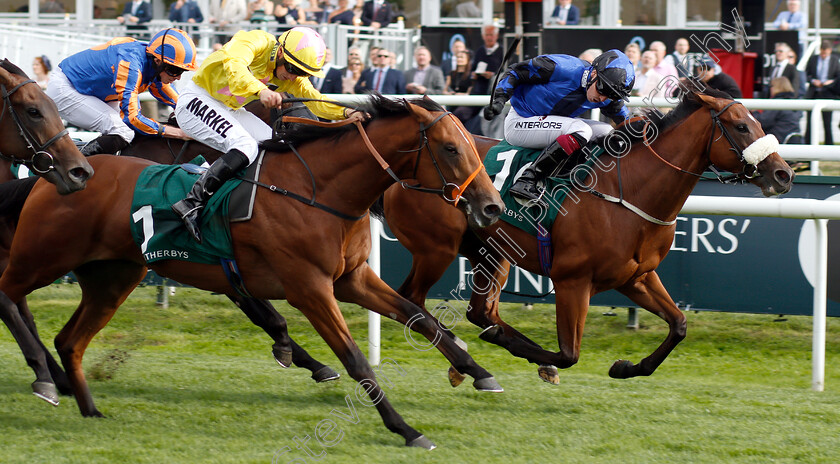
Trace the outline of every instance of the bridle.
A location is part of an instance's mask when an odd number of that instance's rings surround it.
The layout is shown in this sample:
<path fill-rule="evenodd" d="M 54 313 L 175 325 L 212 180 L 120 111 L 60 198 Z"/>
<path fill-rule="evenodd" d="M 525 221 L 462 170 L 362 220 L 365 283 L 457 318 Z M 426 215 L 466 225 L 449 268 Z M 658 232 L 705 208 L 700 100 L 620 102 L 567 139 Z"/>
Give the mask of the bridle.
<path fill-rule="evenodd" d="M 32 172 L 42 176 L 56 169 L 55 166 L 55 158 L 47 150 L 50 146 L 69 133 L 66 128 L 58 133 L 43 144 L 39 143 L 36 138 L 22 122 L 21 119 L 15 110 L 10 97 L 23 86 L 27 84 L 35 84 L 35 80 L 29 79 L 18 84 L 8 91 L 4 84 L 0 84 L 0 91 L 2 91 L 3 105 L 3 109 L 0 113 L 0 122 L 5 115 L 7 109 L 18 129 L 20 135 L 27 145 L 27 148 L 32 151 L 33 155 L 31 159 L 27 159 L 19 158 L 13 155 L 4 154 L 0 151 L 0 158 L 9 161 L 13 163 L 26 165 Z"/>
<path fill-rule="evenodd" d="M 475 178 L 484 166 L 478 154 L 474 144 L 466 135 L 462 134 L 468 142 L 478 162 L 478 166 L 461 185 L 447 181 L 430 146 L 428 138 L 427 131 L 445 117 L 449 116 L 455 122 L 453 114 L 447 111 L 442 113 L 427 125 L 420 124 L 420 140 L 418 148 L 410 150 L 397 150 L 397 152 L 404 153 L 416 152 L 417 154 L 414 165 L 414 177 L 416 178 L 422 152 L 425 147 L 442 183 L 442 187 L 437 189 L 424 187 L 419 184 L 412 185 L 397 176 L 371 143 L 361 123 L 357 121 L 355 123 L 368 149 L 384 170 L 403 188 L 428 193 L 438 194 L 447 201 L 456 206 L 460 200 L 463 192 Z M 447 193 L 451 187 L 452 197 L 450 198 Z"/>
<path fill-rule="evenodd" d="M 725 127 L 720 118 L 732 105 L 742 103 L 735 101 L 731 101 L 718 112 L 710 108 L 710 115 L 714 124 L 706 148 L 704 156 L 710 156 L 712 143 L 720 138 L 715 139 L 715 134 L 718 128 L 731 146 L 729 149 L 735 152 L 743 166 L 743 168 L 740 173 L 723 176 L 712 163 L 708 168 L 714 172 L 720 182 L 725 183 L 746 182 L 756 177 L 760 176 L 756 168 L 756 164 L 752 164 L 748 162 L 743 149 L 738 146 L 730 132 Z M 683 173 L 702 178 L 703 174 L 685 170 L 677 166 L 666 160 L 655 151 L 651 143 L 647 138 L 648 128 L 651 123 L 648 119 L 643 129 L 643 139 L 645 144 L 651 152 L 661 161 L 670 167 Z"/>

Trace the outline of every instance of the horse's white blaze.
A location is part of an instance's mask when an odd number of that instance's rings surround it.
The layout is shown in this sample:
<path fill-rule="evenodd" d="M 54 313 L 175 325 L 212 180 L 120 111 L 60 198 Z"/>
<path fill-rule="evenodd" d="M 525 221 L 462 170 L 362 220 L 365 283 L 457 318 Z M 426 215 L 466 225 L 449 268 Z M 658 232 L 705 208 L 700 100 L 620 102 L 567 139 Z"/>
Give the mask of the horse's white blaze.
<path fill-rule="evenodd" d="M 770 134 L 756 140 L 743 150 L 744 158 L 745 162 L 751 165 L 757 165 L 772 153 L 778 152 L 779 143 L 775 136 Z"/>

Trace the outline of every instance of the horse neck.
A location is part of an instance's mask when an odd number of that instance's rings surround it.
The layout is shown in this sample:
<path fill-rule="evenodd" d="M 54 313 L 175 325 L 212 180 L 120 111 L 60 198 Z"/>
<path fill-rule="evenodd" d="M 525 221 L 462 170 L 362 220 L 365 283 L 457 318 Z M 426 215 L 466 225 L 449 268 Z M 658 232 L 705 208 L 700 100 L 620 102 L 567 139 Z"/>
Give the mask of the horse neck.
<path fill-rule="evenodd" d="M 672 126 L 665 132 L 659 134 L 649 147 L 641 141 L 634 142 L 631 152 L 620 160 L 621 190 L 625 199 L 649 214 L 661 220 L 671 220 L 677 215 L 699 180 L 698 176 L 681 172 L 674 167 L 700 175 L 710 164 L 708 157 L 705 153 L 713 126 L 706 109 L 696 111 L 684 120 Z M 618 176 L 612 176 L 610 183 L 616 194 L 618 189 Z M 668 162 L 672 167 L 655 156 L 654 152 Z"/>

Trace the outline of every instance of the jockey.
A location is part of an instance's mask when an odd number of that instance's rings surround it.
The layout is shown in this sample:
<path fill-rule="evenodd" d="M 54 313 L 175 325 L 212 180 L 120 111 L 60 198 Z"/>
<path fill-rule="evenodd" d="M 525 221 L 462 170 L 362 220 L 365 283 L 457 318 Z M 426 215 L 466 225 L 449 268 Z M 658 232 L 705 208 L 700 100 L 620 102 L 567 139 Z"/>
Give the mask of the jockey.
<path fill-rule="evenodd" d="M 556 168 L 561 167 L 575 151 L 593 139 L 601 139 L 613 129 L 609 124 L 598 121 L 574 118 L 587 110 L 595 108 L 604 108 L 604 113 L 618 123 L 628 118 L 630 114 L 624 103 L 634 84 L 635 76 L 633 65 L 624 53 L 614 49 L 601 54 L 591 63 L 569 55 L 544 55 L 512 65 L 504 75 L 495 90 L 492 103 L 485 108 L 484 117 L 488 120 L 502 112 L 506 101 L 510 100 L 512 108 L 505 120 L 505 138 L 510 144 L 528 148 L 545 148 L 542 152 L 511 187 L 510 192 L 516 197 L 530 201 L 537 200 L 540 195 L 536 184 Z"/>
<path fill-rule="evenodd" d="M 195 70 L 196 50 L 191 38 L 183 30 L 171 28 L 158 32 L 148 44 L 126 37 L 115 38 L 109 42 L 75 54 L 61 61 L 49 81 L 46 94 L 54 100 L 61 116 L 69 123 L 84 129 L 100 132 L 102 135 L 88 143 L 81 151 L 86 156 L 98 153 L 113 154 L 127 146 L 133 140 L 135 131 L 151 135 L 186 138 L 185 133 L 176 127 L 158 123 L 140 113 L 139 94 L 147 90 L 159 101 L 174 108 L 179 94 L 171 84 L 179 79 L 183 72 Z"/>
<path fill-rule="evenodd" d="M 323 98 L 309 80 L 309 76 L 324 77 L 322 67 L 325 63 L 326 46 L 320 35 L 308 27 L 294 27 L 278 37 L 262 30 L 240 31 L 220 49 L 205 59 L 193 79 L 184 86 L 175 113 L 180 126 L 189 136 L 225 154 L 211 165 L 196 182 L 186 197 L 171 207 L 182 219 L 195 240 L 201 242 L 198 219 L 209 197 L 237 172 L 252 163 L 258 155 L 258 141 L 271 139 L 272 127 L 242 107 L 247 103 L 258 98 L 266 108 L 279 108 L 282 102 L 282 91 L 297 97 L 317 100 Z M 355 120 L 363 120 L 364 114 L 327 102 L 314 101 L 305 103 L 314 114 L 322 118 L 333 120 L 349 117 Z M 267 88 L 268 82 L 277 85 L 277 91 Z"/>

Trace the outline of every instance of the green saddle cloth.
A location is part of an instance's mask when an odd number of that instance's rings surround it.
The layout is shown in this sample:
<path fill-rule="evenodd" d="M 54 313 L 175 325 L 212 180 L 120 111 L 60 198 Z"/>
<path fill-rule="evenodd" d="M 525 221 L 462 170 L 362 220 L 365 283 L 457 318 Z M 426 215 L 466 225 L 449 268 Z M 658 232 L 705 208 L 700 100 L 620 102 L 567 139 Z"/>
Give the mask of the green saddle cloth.
<path fill-rule="evenodd" d="M 547 235 L 556 217 L 562 209 L 562 204 L 567 199 L 570 190 L 576 189 L 567 173 L 563 178 L 552 177 L 545 180 L 546 195 L 550 198 L 544 197 L 541 205 L 526 207 L 517 202 L 509 192 L 511 186 L 529 164 L 535 160 L 542 150 L 513 146 L 504 140 L 489 150 L 484 162 L 487 173 L 491 177 L 505 204 L 506 210 L 500 219 L 535 236 Z M 578 169 L 573 171 L 579 185 L 585 185 L 590 169 Z M 601 147 L 592 150 L 592 156 L 587 157 L 584 166 L 591 166 L 604 151 Z M 538 233 L 538 227 L 543 229 L 542 234 Z"/>
<path fill-rule="evenodd" d="M 236 179 L 226 182 L 210 199 L 200 215 L 200 223 L 202 243 L 198 244 L 190 235 L 179 216 L 171 209 L 171 205 L 184 198 L 199 176 L 177 165 L 154 165 L 143 170 L 137 182 L 133 198 L 131 212 L 131 231 L 133 239 L 141 249 L 147 263 L 163 260 L 174 259 L 207 264 L 219 264 L 220 259 L 233 259 L 232 241 L 228 217 L 230 193 L 243 181 Z M 201 156 L 184 166 L 189 169 L 191 165 L 200 165 L 205 161 Z"/>

